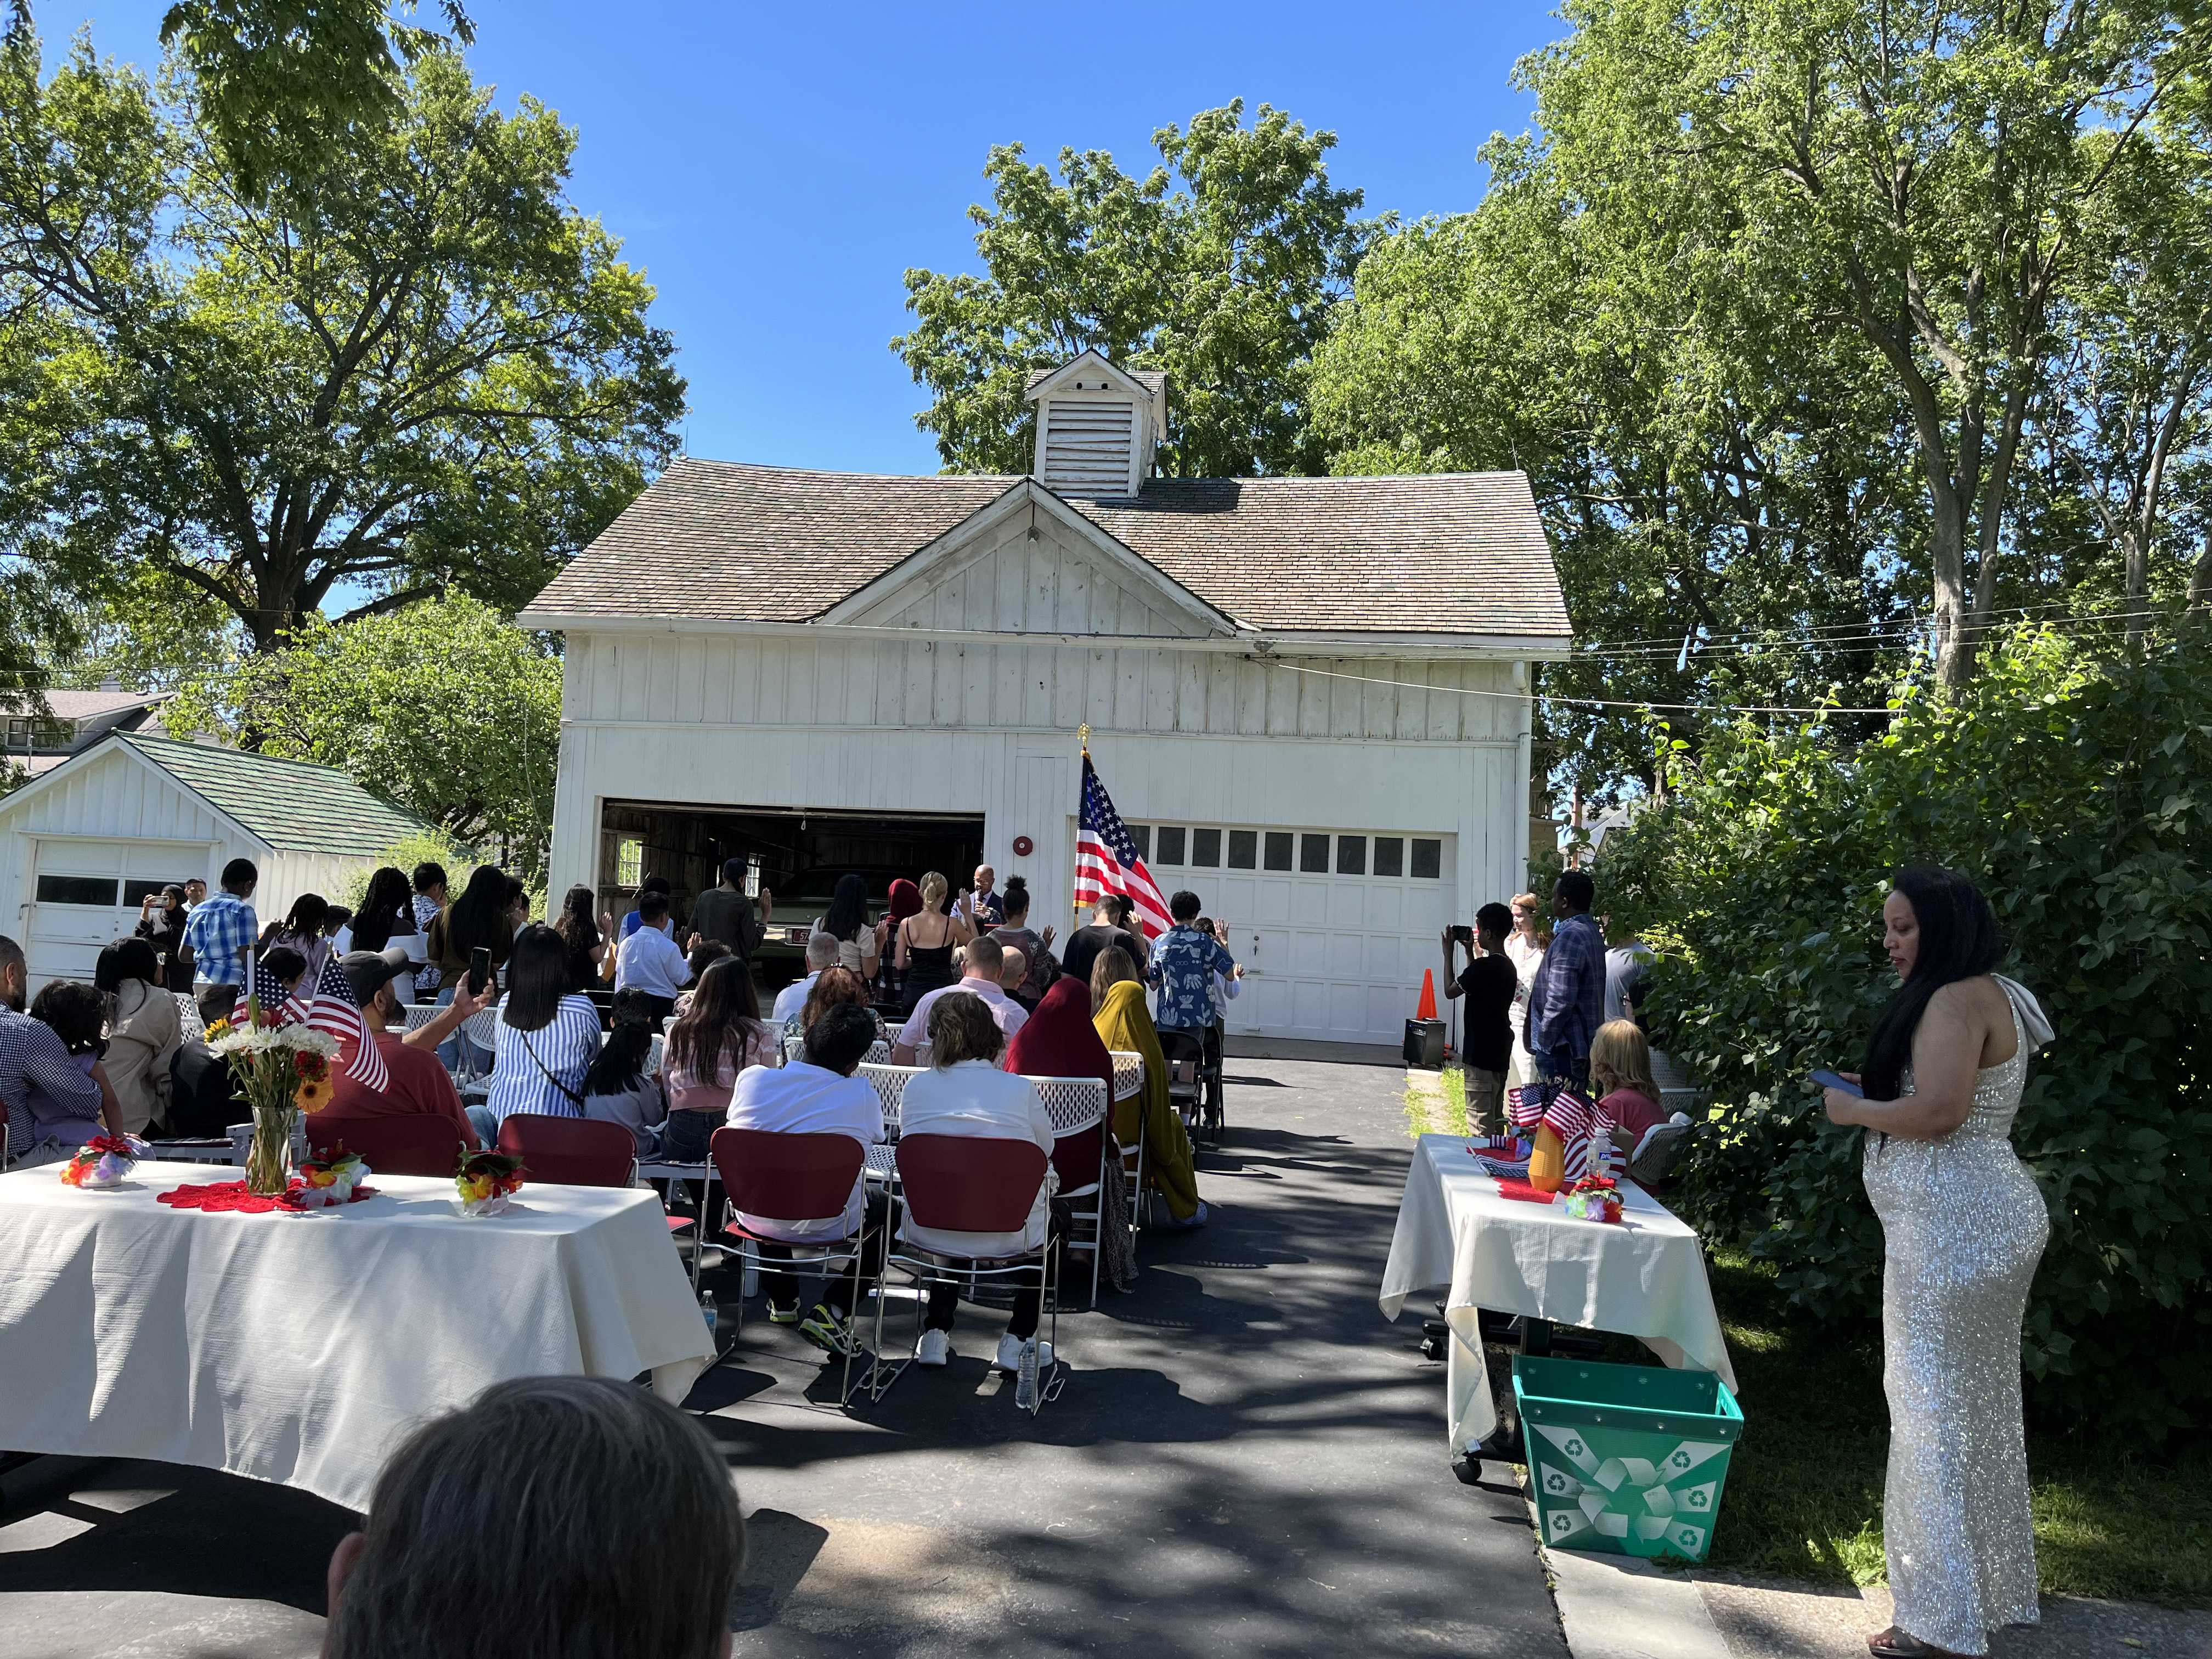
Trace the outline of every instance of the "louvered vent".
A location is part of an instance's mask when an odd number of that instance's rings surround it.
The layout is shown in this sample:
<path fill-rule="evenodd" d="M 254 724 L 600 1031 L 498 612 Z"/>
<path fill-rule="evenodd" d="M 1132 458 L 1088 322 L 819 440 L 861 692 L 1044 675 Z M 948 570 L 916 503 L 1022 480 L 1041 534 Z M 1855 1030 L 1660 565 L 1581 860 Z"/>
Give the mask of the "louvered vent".
<path fill-rule="evenodd" d="M 1042 481 L 1048 488 L 1073 495 L 1121 495 L 1130 489 L 1137 431 L 1136 409 L 1130 401 L 1048 398 L 1041 406 Z"/>

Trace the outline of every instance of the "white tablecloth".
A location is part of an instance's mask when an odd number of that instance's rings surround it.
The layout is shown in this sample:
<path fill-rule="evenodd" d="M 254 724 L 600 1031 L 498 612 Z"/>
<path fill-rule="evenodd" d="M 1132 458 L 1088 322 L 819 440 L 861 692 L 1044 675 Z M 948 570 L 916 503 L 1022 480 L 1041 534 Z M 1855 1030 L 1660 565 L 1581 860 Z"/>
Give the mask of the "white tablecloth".
<path fill-rule="evenodd" d="M 1735 1381 L 1695 1232 L 1633 1183 L 1623 1182 L 1625 1219 L 1615 1224 L 1568 1217 L 1559 1200 L 1549 1206 L 1502 1197 L 1498 1182 L 1478 1166 L 1462 1137 L 1422 1135 L 1407 1179 L 1379 1300 L 1385 1316 L 1395 1320 L 1409 1296 L 1448 1285 L 1444 1317 L 1453 1336 L 1448 1358 L 1449 1437 L 1455 1453 L 1491 1434 L 1497 1419 L 1478 1328 L 1479 1308 L 1637 1336 L 1670 1367 L 1714 1370 L 1734 1389 Z"/>
<path fill-rule="evenodd" d="M 235 1176 L 203 1165 L 147 1162 L 124 1190 L 86 1194 L 64 1186 L 53 1166 L 0 1176 L 0 1378 L 6 1379 L 0 1446 L 16 1450 L 144 1458 L 212 1468 L 302 1488 L 349 1508 L 364 1510 L 380 1464 L 414 1423 L 469 1400 L 491 1382 L 526 1375 L 592 1374 L 627 1377 L 651 1370 L 657 1393 L 679 1401 L 713 1354 L 711 1341 L 652 1191 L 526 1184 L 507 1215 L 472 1220 L 458 1215 L 450 1179 L 373 1176 L 378 1195 L 338 1212 L 249 1214 L 176 1210 L 155 1202 L 156 1193 Z"/>

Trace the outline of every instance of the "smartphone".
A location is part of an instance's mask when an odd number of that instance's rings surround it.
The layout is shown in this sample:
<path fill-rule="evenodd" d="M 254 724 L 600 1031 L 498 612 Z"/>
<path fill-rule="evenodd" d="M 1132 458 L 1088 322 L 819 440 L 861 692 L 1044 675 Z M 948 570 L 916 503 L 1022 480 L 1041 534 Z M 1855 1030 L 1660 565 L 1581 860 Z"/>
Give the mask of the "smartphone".
<path fill-rule="evenodd" d="M 1861 1086 L 1850 1081 L 1835 1072 L 1826 1069 L 1817 1069 L 1810 1073 L 1809 1081 L 1823 1089 L 1832 1088 L 1841 1091 L 1855 1097 L 1864 1098 L 1863 1091 Z"/>
<path fill-rule="evenodd" d="M 1454 941 L 1471 947 L 1474 941 L 1474 931 L 1471 926 L 1463 924 L 1455 924 L 1450 927 L 1450 935 Z"/>
<path fill-rule="evenodd" d="M 491 972 L 490 953 L 488 947 L 476 947 L 471 951 L 467 978 L 468 988 L 472 995 L 481 994 L 490 981 Z"/>

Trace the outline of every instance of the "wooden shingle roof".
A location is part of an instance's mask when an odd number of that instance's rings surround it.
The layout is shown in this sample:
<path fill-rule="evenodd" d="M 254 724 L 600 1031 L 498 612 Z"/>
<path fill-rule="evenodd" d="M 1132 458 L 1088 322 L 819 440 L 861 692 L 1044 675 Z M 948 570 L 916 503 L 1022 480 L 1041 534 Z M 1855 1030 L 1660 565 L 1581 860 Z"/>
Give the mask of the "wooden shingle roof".
<path fill-rule="evenodd" d="M 1290 631 L 1519 635 L 1562 641 L 1571 633 L 1550 550 L 1524 474 L 1497 472 L 1340 478 L 1152 479 L 1134 498 L 1070 501 L 1068 504 L 1168 576 L 1252 628 Z M 671 465 L 529 607 L 538 615 L 799 623 L 810 621 L 1025 481 L 1012 476 L 892 477 L 787 469 L 684 459 Z"/>

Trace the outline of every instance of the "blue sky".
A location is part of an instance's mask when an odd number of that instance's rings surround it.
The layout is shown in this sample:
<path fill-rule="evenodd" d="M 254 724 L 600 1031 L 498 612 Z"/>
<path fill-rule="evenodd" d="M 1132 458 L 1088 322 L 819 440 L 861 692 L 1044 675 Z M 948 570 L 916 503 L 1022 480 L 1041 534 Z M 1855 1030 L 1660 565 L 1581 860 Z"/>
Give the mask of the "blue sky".
<path fill-rule="evenodd" d="M 704 457 L 863 471 L 935 471 L 935 449 L 911 421 L 925 400 L 886 343 L 905 327 L 903 270 L 976 267 L 966 207 L 984 194 L 981 169 L 989 145 L 1018 139 L 1042 160 L 1066 147 L 1107 149 L 1132 173 L 1150 166 L 1152 131 L 1240 95 L 1338 133 L 1332 179 L 1365 190 L 1368 209 L 1416 216 L 1469 209 L 1484 188 L 1475 150 L 1493 131 L 1525 128 L 1530 100 L 1508 84 L 1514 60 L 1565 32 L 1542 5 L 1487 0 L 1455 5 L 1349 8 L 1285 4 L 1051 8 L 1040 14 L 914 7 L 607 6 L 539 0 L 469 0 L 479 35 L 470 63 L 505 100 L 533 93 L 580 131 L 572 198 L 615 232 L 658 287 L 654 320 L 674 333 L 690 386 L 689 450 Z M 106 4 L 49 0 L 36 9 L 51 56 L 87 20 L 99 51 L 152 67 L 163 0 Z"/>

